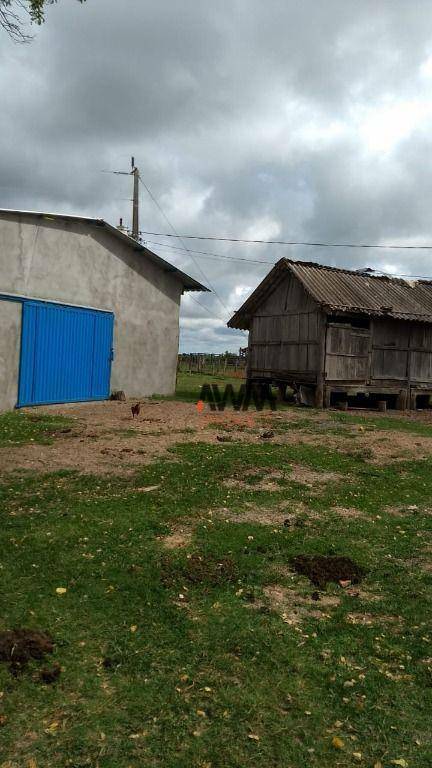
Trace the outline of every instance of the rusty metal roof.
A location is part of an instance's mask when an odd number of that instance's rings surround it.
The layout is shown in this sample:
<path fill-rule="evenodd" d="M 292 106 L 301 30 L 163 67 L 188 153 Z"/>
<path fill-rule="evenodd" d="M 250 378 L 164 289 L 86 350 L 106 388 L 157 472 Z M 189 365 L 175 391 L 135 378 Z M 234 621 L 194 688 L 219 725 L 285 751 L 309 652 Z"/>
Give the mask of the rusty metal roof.
<path fill-rule="evenodd" d="M 410 281 L 331 267 L 309 262 L 300 262 L 282 258 L 274 267 L 243 305 L 228 322 L 229 327 L 245 329 L 249 328 L 251 318 L 258 307 L 271 293 L 288 272 L 295 275 L 312 298 L 325 310 L 334 312 L 364 314 L 413 321 L 432 323 L 432 281 Z"/>

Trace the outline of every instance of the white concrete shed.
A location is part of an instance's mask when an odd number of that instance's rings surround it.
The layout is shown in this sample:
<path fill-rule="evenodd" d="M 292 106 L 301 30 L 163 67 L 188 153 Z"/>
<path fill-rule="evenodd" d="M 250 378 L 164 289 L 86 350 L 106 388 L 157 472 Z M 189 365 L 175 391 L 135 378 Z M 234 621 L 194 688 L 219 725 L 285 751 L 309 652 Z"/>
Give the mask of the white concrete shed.
<path fill-rule="evenodd" d="M 107 399 L 113 390 L 124 390 L 127 396 L 139 398 L 156 393 L 169 394 L 174 393 L 179 339 L 179 310 L 183 291 L 204 291 L 208 289 L 130 237 L 103 220 L 75 216 L 0 209 L 0 410 L 39 404 Z"/>

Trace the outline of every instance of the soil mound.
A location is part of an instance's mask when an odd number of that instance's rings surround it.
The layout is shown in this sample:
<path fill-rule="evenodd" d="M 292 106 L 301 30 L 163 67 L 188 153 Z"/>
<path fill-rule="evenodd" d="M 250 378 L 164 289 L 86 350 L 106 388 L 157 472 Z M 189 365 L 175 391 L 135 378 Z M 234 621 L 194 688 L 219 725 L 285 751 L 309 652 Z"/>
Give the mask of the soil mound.
<path fill-rule="evenodd" d="M 54 642 L 52 638 L 48 633 L 41 631 L 22 628 L 0 632 L 0 661 L 9 663 L 12 671 L 16 671 L 25 667 L 31 659 L 39 660 L 43 660 L 47 654 L 53 653 Z"/>
<path fill-rule="evenodd" d="M 314 585 L 324 589 L 328 582 L 332 582 L 349 581 L 353 584 L 358 584 L 362 579 L 365 574 L 364 569 L 348 557 L 338 556 L 308 555 L 298 555 L 292 559 L 292 564 L 297 573 L 307 576 Z"/>
<path fill-rule="evenodd" d="M 205 557 L 198 554 L 194 554 L 189 557 L 184 564 L 174 564 L 165 559 L 162 565 L 162 581 L 167 586 L 171 586 L 180 578 L 184 581 L 193 584 L 203 584 L 209 586 L 216 586 L 221 584 L 235 582 L 238 578 L 238 569 L 234 561 L 230 558 L 225 558 L 217 559 L 213 557 Z"/>

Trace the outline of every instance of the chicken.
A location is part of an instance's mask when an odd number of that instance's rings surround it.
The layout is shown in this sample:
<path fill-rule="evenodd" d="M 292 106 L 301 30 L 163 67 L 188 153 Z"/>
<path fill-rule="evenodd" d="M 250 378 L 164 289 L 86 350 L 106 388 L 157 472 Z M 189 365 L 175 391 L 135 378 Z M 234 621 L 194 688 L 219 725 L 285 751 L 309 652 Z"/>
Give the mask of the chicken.
<path fill-rule="evenodd" d="M 266 431 L 265 431 L 260 435 L 261 439 L 272 439 L 274 436 L 274 431 L 270 430 Z"/>
<path fill-rule="evenodd" d="M 138 417 L 140 413 L 140 404 L 138 401 L 138 403 L 132 406 L 131 408 L 132 418 Z"/>

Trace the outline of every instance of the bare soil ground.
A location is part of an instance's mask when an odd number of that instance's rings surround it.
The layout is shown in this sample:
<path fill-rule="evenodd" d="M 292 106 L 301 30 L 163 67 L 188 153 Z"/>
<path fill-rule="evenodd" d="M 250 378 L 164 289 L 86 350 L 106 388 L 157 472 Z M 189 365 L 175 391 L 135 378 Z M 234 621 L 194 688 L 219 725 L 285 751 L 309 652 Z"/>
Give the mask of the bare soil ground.
<path fill-rule="evenodd" d="M 288 527 L 296 525 L 298 519 L 302 519 L 306 515 L 312 518 L 316 516 L 303 502 L 295 502 L 291 501 L 282 501 L 275 505 L 268 507 L 264 505 L 257 505 L 252 502 L 245 502 L 241 511 L 234 511 L 227 508 L 223 508 L 215 511 L 215 516 L 227 522 L 246 523 L 257 523 L 262 525 L 277 526 L 284 525 Z"/>
<path fill-rule="evenodd" d="M 275 584 L 264 587 L 264 594 L 268 601 L 270 608 L 280 615 L 283 620 L 288 624 L 295 625 L 301 623 L 304 619 L 312 617 L 312 618 L 323 619 L 330 618 L 329 609 L 336 607 L 340 604 L 340 599 L 332 595 L 325 595 L 319 596 L 319 602 L 308 596 L 304 596 L 294 589 Z"/>
<path fill-rule="evenodd" d="M 52 445 L 32 444 L 0 448 L 0 473 L 24 469 L 45 472 L 70 469 L 85 473 L 110 474 L 130 474 L 140 465 L 145 464 L 164 454 L 175 444 L 186 442 L 217 442 L 218 437 L 228 434 L 231 442 L 262 442 L 262 434 L 271 424 L 282 429 L 271 438 L 272 443 L 317 445 L 316 431 L 312 433 L 304 426 L 305 417 L 315 425 L 330 425 L 327 413 L 318 414 L 295 408 L 274 413 L 238 412 L 227 410 L 221 413 L 208 410 L 199 413 L 194 403 L 149 400 L 142 403 L 139 418 L 131 419 L 131 402 L 105 402 L 42 407 L 27 410 L 32 413 L 67 416 L 73 420 L 72 430 L 57 435 Z M 345 425 L 341 434 L 323 432 L 319 437 L 320 445 L 363 453 L 369 462 L 379 464 L 392 460 L 427 457 L 432 453 L 432 440 L 428 437 L 402 431 L 366 431 L 362 425 Z M 301 467 L 294 467 L 294 474 L 290 478 L 312 486 L 317 480 L 311 471 Z M 422 412 L 409 416 L 413 420 L 432 424 L 432 412 Z M 268 481 L 278 487 L 277 478 L 272 478 Z M 377 417 L 374 411 L 363 415 Z M 325 480 L 320 472 L 319 482 Z"/>

